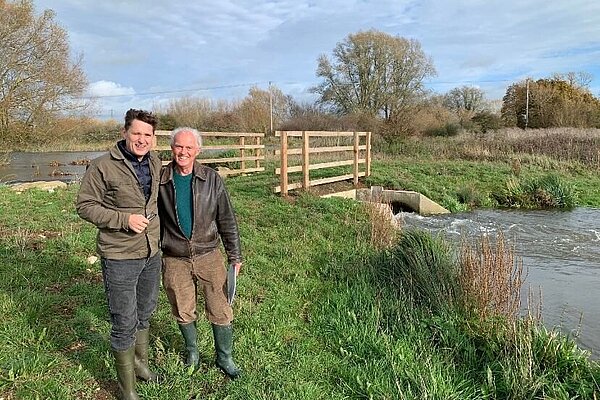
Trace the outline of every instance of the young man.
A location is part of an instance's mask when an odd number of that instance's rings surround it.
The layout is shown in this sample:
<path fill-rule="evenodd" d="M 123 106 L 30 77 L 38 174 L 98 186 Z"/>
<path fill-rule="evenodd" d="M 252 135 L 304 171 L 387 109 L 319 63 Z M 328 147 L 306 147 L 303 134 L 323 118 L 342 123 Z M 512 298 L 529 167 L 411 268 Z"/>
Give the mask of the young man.
<path fill-rule="evenodd" d="M 226 294 L 227 273 L 224 260 L 219 249 L 220 241 L 224 246 L 228 260 L 238 274 L 242 264 L 241 259 L 240 240 L 235 215 L 223 181 L 216 171 L 195 161 L 201 147 L 201 136 L 197 130 L 190 128 L 178 128 L 171 133 L 172 162 L 162 169 L 159 193 L 159 212 L 161 220 L 161 243 L 163 254 L 163 284 L 185 342 L 187 354 L 186 365 L 197 367 L 199 355 L 196 343 L 197 336 L 196 323 L 198 316 L 196 306 L 198 288 L 203 293 L 207 318 L 211 322 L 216 352 L 216 365 L 232 379 L 239 377 L 240 373 L 232 358 L 233 338 L 232 327 L 233 313 Z"/>
<path fill-rule="evenodd" d="M 115 362 L 122 399 L 139 399 L 135 389 L 136 375 L 144 381 L 157 381 L 157 377 L 148 367 L 149 320 L 156 307 L 160 281 L 161 257 L 159 250 L 159 238 L 160 234 L 157 201 L 161 161 L 152 149 L 157 121 L 156 117 L 147 111 L 131 109 L 126 113 L 122 134 L 123 139 L 115 144 L 108 153 L 92 161 L 83 178 L 76 202 L 76 208 L 80 217 L 98 227 L 97 251 L 100 256 L 106 296 L 112 324 L 110 340 Z"/>

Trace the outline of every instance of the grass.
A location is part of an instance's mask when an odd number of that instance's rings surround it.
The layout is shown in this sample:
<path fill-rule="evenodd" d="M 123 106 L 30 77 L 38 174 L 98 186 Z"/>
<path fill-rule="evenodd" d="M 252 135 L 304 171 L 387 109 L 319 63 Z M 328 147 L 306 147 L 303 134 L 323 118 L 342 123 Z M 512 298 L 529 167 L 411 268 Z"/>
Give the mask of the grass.
<path fill-rule="evenodd" d="M 151 327 L 151 364 L 166 379 L 162 385 L 138 385 L 141 397 L 147 399 L 442 399 L 523 399 L 527 398 L 592 399 L 599 395 L 600 368 L 573 341 L 557 332 L 544 330 L 533 318 L 514 318 L 512 301 L 518 270 L 509 243 L 476 241 L 461 250 L 423 232 L 390 229 L 388 216 L 379 209 L 341 198 L 322 199 L 307 193 L 284 199 L 271 193 L 278 180 L 270 163 L 264 173 L 229 178 L 227 182 L 239 221 L 245 260 L 235 305 L 235 358 L 244 371 L 243 379 L 230 382 L 213 366 L 213 346 L 209 324 L 203 319 L 199 322 L 202 369 L 192 374 L 182 368 L 183 343 L 163 292 Z M 110 330 L 99 265 L 86 262 L 95 252 L 95 228 L 79 219 L 73 207 L 77 184 L 68 188 L 50 193 L 32 190 L 18 194 L 0 185 L 0 399 L 111 399 L 116 391 L 115 375 L 108 340 Z M 374 175 L 365 182 L 392 188 L 417 190 L 448 207 L 468 209 L 468 202 L 494 206 L 492 193 L 503 189 L 507 179 L 516 176 L 515 154 L 474 159 L 455 157 L 454 138 L 438 138 L 429 143 L 399 142 L 392 145 L 401 155 L 379 152 L 373 166 Z M 555 174 L 571 181 L 581 204 L 600 207 L 600 196 L 594 192 L 600 183 L 595 170 L 576 161 L 519 156 L 518 178 L 543 176 L 550 165 Z M 474 279 L 485 273 L 488 292 Z M 505 296 L 493 297 L 500 289 Z"/>
<path fill-rule="evenodd" d="M 235 357 L 245 373 L 241 380 L 230 382 L 212 366 L 213 350 L 209 324 L 201 319 L 199 341 L 202 364 L 199 372 L 184 371 L 182 361 L 183 344 L 163 292 L 151 328 L 151 363 L 165 379 L 164 385 L 139 385 L 140 396 L 147 399 L 345 399 L 349 398 L 406 399 L 440 398 L 461 399 L 516 398 L 520 395 L 539 395 L 541 390 L 588 394 L 599 389 L 589 375 L 598 376 L 598 369 L 570 341 L 542 330 L 527 329 L 517 337 L 487 329 L 483 323 L 463 317 L 447 300 L 459 297 L 452 252 L 445 243 L 422 232 L 405 232 L 391 243 L 372 232 L 384 223 L 374 221 L 365 207 L 346 199 L 323 199 L 307 194 L 286 200 L 270 193 L 275 179 L 267 173 L 227 180 L 240 224 L 245 260 L 235 307 Z M 90 266 L 85 259 L 94 253 L 95 228 L 77 218 L 73 205 L 77 185 L 50 193 L 33 190 L 19 194 L 0 186 L 0 361 L 0 397 L 7 399 L 108 399 L 116 392 L 115 375 L 108 341 L 109 325 L 98 262 Z M 528 365 L 537 367 L 531 381 L 525 380 L 522 369 Z M 376 250 L 374 237 L 383 250 Z"/>

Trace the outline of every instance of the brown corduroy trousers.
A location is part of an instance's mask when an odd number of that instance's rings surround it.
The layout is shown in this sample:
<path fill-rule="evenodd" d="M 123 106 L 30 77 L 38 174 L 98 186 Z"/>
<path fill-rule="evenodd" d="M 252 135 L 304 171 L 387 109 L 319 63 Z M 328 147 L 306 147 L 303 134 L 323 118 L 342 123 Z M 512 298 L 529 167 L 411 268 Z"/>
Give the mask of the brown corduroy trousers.
<path fill-rule="evenodd" d="M 197 301 L 198 289 L 203 293 L 205 308 L 205 314 L 210 322 L 217 325 L 228 325 L 232 323 L 233 317 L 232 309 L 227 300 L 226 289 L 226 279 L 227 273 L 224 263 L 224 259 L 218 248 L 213 251 L 193 258 L 181 258 L 164 256 L 162 274 L 164 287 L 174 315 L 178 323 L 185 324 L 196 321 L 198 317 L 197 308 Z"/>

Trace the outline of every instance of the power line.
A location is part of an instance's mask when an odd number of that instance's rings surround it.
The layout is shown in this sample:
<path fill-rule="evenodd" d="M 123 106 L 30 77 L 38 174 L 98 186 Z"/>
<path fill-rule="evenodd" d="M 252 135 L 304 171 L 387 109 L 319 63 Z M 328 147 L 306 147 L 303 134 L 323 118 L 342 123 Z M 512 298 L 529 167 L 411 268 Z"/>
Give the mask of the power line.
<path fill-rule="evenodd" d="M 82 99 L 114 98 L 123 97 L 152 95 L 165 94 L 179 93 L 188 92 L 203 91 L 221 89 L 240 87 L 258 85 L 263 84 L 268 82 L 256 82 L 252 83 L 234 84 L 228 85 L 224 85 L 209 87 L 170 90 L 150 92 L 144 92 L 128 94 L 111 95 L 91 96 L 84 96 L 78 98 Z"/>

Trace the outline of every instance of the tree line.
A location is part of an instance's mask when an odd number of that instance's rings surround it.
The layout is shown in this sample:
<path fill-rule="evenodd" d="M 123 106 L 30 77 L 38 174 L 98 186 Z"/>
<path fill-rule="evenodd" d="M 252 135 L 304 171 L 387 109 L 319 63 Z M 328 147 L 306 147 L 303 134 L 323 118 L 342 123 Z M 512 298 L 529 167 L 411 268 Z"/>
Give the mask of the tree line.
<path fill-rule="evenodd" d="M 451 135 L 463 130 L 482 132 L 503 127 L 541 128 L 570 126 L 584 128 L 600 128 L 600 100 L 589 91 L 591 76 L 585 73 L 556 74 L 548 78 L 528 79 L 508 85 L 500 108 L 494 107 L 479 87 L 462 85 L 443 94 L 434 94 L 425 87 L 425 80 L 437 75 L 433 61 L 423 50 L 418 40 L 394 36 L 374 29 L 350 34 L 337 44 L 330 55 L 322 54 L 317 59 L 316 75 L 321 82 L 311 89 L 317 99 L 314 103 L 299 103 L 273 85 L 266 90 L 252 87 L 245 98 L 228 102 L 190 97 L 176 99 L 154 111 L 160 114 L 163 128 L 179 125 L 194 126 L 204 130 L 239 130 L 269 133 L 272 128 L 281 129 L 365 129 L 377 132 L 386 137 L 414 134 Z M 77 119 L 94 103 L 81 100 L 87 88 L 87 80 L 82 67 L 82 55 L 72 57 L 67 32 L 57 23 L 55 13 L 50 9 L 36 15 L 32 0 L 0 1 L 0 137 L 11 144 L 43 131 L 55 139 L 58 131 L 72 133 L 65 121 Z"/>

